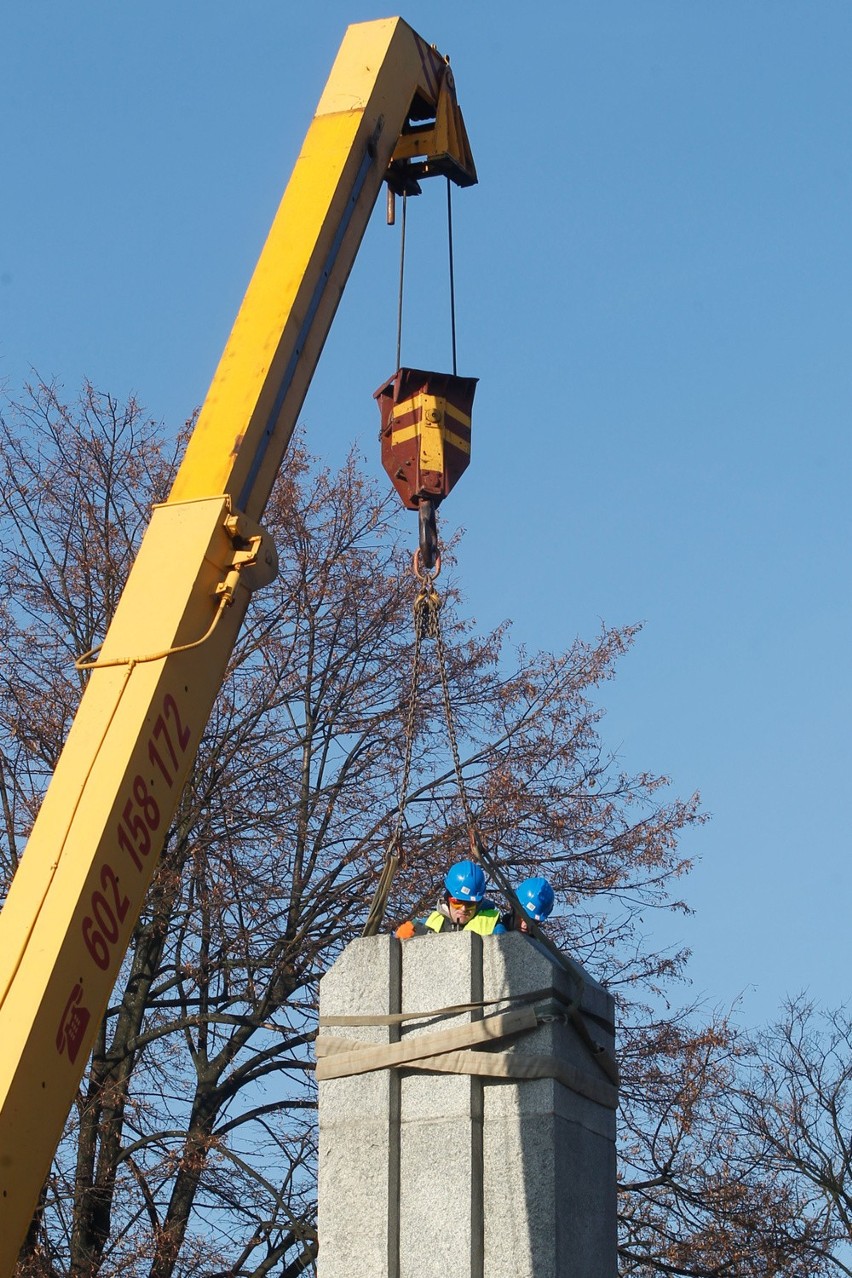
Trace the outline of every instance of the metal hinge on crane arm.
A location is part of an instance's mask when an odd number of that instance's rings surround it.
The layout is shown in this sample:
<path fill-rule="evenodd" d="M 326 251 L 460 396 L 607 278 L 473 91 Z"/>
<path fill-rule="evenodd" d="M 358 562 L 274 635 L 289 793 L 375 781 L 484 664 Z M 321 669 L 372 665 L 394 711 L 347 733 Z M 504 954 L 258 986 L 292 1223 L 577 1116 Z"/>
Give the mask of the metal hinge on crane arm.
<path fill-rule="evenodd" d="M 278 573 L 278 556 L 271 534 L 261 526 L 256 524 L 241 512 L 232 512 L 224 519 L 224 528 L 234 547 L 232 563 L 223 581 L 217 585 L 215 594 L 230 604 L 233 600 L 238 582 L 252 592 L 272 582 Z"/>
<path fill-rule="evenodd" d="M 457 100 L 454 79 L 447 60 L 434 107 L 416 95 L 385 176 L 390 190 L 399 195 L 421 193 L 418 179 L 444 175 L 463 188 L 478 183 L 475 165 L 460 107 Z"/>

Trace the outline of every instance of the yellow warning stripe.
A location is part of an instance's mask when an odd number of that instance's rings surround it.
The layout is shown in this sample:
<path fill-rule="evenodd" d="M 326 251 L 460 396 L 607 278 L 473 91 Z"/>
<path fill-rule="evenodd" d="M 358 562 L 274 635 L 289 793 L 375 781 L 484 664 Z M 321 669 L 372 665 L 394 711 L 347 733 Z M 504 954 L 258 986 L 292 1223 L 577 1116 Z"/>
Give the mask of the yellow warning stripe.
<path fill-rule="evenodd" d="M 417 437 L 422 429 L 419 425 L 392 430 L 391 443 L 395 447 Z M 470 455 L 470 441 L 463 438 L 451 431 L 445 430 L 442 435 L 444 442 L 453 446 Z"/>
<path fill-rule="evenodd" d="M 419 433 L 419 425 L 395 429 L 392 428 L 391 441 L 393 445 L 401 444 L 416 437 Z"/>
<path fill-rule="evenodd" d="M 396 405 L 393 410 L 393 420 L 411 411 L 415 411 L 420 407 L 421 399 L 425 398 L 433 400 L 437 397 L 416 395 Z M 471 427 L 471 418 L 462 412 L 449 402 L 449 412 L 461 425 Z"/>

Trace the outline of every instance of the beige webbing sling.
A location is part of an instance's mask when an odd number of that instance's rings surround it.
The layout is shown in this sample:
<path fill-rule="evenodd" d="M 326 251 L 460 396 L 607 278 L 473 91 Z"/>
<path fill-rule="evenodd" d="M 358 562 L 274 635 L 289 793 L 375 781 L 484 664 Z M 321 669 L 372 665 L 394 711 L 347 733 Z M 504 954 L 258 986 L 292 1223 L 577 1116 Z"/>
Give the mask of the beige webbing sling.
<path fill-rule="evenodd" d="M 404 1068 L 512 1080 L 553 1078 L 577 1094 L 613 1110 L 618 1106 L 618 1087 L 550 1054 L 536 1056 L 502 1052 L 470 1050 L 484 1045 L 495 1046 L 519 1034 L 528 1033 L 554 1017 L 537 1011 L 534 1002 L 550 992 L 542 991 L 526 996 L 524 1005 L 492 1014 L 469 1024 L 422 1034 L 389 1044 L 372 1045 L 321 1033 L 315 1042 L 317 1080 L 323 1081 L 383 1070 Z M 372 1016 L 320 1016 L 320 1027 L 394 1025 L 410 1020 L 427 1020 L 492 1006 L 498 999 L 485 1003 L 464 1004 L 420 1013 L 400 1013 Z M 593 1058 L 603 1067 L 597 1053 Z"/>

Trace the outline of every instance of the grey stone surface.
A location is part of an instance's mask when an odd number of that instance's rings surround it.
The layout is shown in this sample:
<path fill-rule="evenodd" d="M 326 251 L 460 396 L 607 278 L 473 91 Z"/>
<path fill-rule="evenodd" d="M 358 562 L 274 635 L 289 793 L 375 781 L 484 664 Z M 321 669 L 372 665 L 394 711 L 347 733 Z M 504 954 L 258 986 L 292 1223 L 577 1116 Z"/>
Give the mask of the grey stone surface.
<path fill-rule="evenodd" d="M 469 1076 L 408 1073 L 401 1082 L 400 1171 L 403 1190 L 400 1201 L 400 1278 L 420 1278 L 429 1273 L 452 1274 L 460 1278 L 482 1278 L 482 1081 Z M 422 1011 L 482 1000 L 482 948 L 491 941 L 469 931 L 414 939 L 403 945 L 402 1011 Z M 442 1019 L 440 1028 L 450 1028 L 480 1018 L 479 1010 Z M 415 1037 L 438 1027 L 429 1020 L 407 1024 L 403 1035 Z"/>
<path fill-rule="evenodd" d="M 398 1278 L 399 1153 L 397 1136 L 399 1115 L 399 1073 L 387 1070 L 360 1076 L 329 1080 L 320 1085 L 318 1196 L 318 1232 L 322 1241 L 318 1265 L 319 1278 L 352 1278 L 356 1275 Z M 383 1015 L 400 1010 L 400 943 L 391 936 L 378 936 L 353 941 L 321 981 L 320 1004 L 322 1015 Z M 395 1042 L 400 1033 L 396 1026 L 322 1028 L 322 1033 L 372 1044 Z"/>
<path fill-rule="evenodd" d="M 320 1277 L 440 1278 L 558 1278 L 615 1278 L 616 1262 L 614 1112 L 553 1079 L 506 1080 L 402 1070 L 320 1083 Z M 400 941 L 382 936 L 353 943 L 321 984 L 321 1013 L 428 1012 L 460 1003 L 498 1000 L 498 1008 L 528 992 L 542 992 L 536 1006 L 552 1017 L 533 1031 L 490 1049 L 520 1056 L 554 1055 L 591 1078 L 605 1078 L 567 1014 L 578 984 L 543 947 L 518 934 L 483 938 L 471 932 Z M 471 1022 L 498 1009 L 487 1007 L 436 1020 L 428 1015 L 397 1027 L 323 1030 L 369 1042 L 387 1042 Z M 602 987 L 587 979 L 580 1006 L 594 1041 L 614 1049 L 612 998 Z"/>
<path fill-rule="evenodd" d="M 616 1273 L 615 1169 L 615 1113 L 550 1079 L 488 1083 L 484 1090 L 484 1275 L 489 1278 L 512 1274 L 521 1278 L 613 1278 Z M 543 1000 L 557 1016 L 576 993 L 576 985 L 544 949 L 512 933 L 483 949 L 483 987 L 485 999 L 511 997 L 529 991 L 549 990 L 552 998 Z M 513 1055 L 555 1055 L 595 1078 L 603 1077 L 575 1029 L 555 1019 L 501 1049 Z M 612 999 L 603 988 L 587 979 L 580 1008 L 593 1010 L 596 1019 L 586 1019 L 594 1040 L 614 1050 Z"/>

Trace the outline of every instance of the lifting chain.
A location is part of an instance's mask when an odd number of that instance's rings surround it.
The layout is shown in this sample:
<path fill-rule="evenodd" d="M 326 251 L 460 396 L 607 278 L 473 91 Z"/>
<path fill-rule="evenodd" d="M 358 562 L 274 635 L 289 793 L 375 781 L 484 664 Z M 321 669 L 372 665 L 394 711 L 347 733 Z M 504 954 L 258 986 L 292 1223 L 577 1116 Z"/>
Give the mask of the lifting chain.
<path fill-rule="evenodd" d="M 445 715 L 460 800 L 463 808 L 471 849 L 475 850 L 479 845 L 479 840 L 470 803 L 466 790 L 459 752 L 451 701 L 443 639 L 436 608 L 434 637 L 443 696 Z"/>
<path fill-rule="evenodd" d="M 466 790 L 458 746 L 448 676 L 446 655 L 440 621 L 441 598 L 434 586 L 434 580 L 440 572 L 440 554 L 437 558 L 433 573 L 421 567 L 422 551 L 418 550 L 414 558 L 414 572 L 421 584 L 414 606 L 416 631 L 419 639 L 426 638 L 434 639 L 442 692 L 445 717 L 459 794 L 472 847 L 477 841 L 473 814 Z"/>
<path fill-rule="evenodd" d="M 440 621 L 442 601 L 434 582 L 440 571 L 440 554 L 432 571 L 423 567 L 420 549 L 413 558 L 413 572 L 420 585 L 413 604 L 415 638 L 412 674 L 406 711 L 404 761 L 395 824 L 380 877 L 362 936 L 373 936 L 381 926 L 394 876 L 400 860 L 401 837 L 409 784 L 416 717 L 422 640 L 434 640 L 442 692 L 447 728 L 459 794 L 464 812 L 472 855 L 492 876 L 514 909 L 520 913 L 522 907 L 501 866 L 485 847 L 477 830 L 463 776 L 449 686 L 446 655 Z M 605 1049 L 593 1041 L 579 1008 L 585 981 L 583 970 L 557 947 L 532 919 L 529 930 L 571 978 L 574 989 L 568 1012 L 572 1022 L 608 1077 L 618 1086 L 619 1076 L 616 1062 Z"/>
<path fill-rule="evenodd" d="M 376 934 L 382 923 L 393 880 L 400 860 L 402 830 L 409 786 L 416 718 L 422 642 L 425 638 L 434 641 L 442 692 L 447 729 L 460 799 L 463 807 L 472 856 L 482 864 L 495 880 L 514 910 L 521 912 L 522 907 L 501 866 L 485 847 L 477 830 L 463 776 L 449 686 L 446 655 L 440 621 L 442 600 L 433 583 L 440 572 L 440 553 L 436 557 L 434 569 L 424 567 L 422 552 L 419 548 L 413 558 L 413 573 L 421 585 L 414 600 L 414 650 L 411 680 L 405 718 L 404 762 L 394 829 L 387 850 L 385 860 L 362 935 L 366 937 Z M 560 950 L 535 921 L 530 920 L 530 930 L 535 938 L 568 975 L 574 987 L 567 1015 L 604 1072 L 617 1087 L 620 1081 L 617 1063 L 608 1051 L 594 1040 L 579 1009 L 585 983 L 585 975 L 582 968 Z"/>
<path fill-rule="evenodd" d="M 388 845 L 383 866 L 370 909 L 362 933 L 363 937 L 375 935 L 382 923 L 390 890 L 400 859 L 402 830 L 410 778 L 413 744 L 414 740 L 421 655 L 421 644 L 427 624 L 428 605 L 421 602 L 428 594 L 424 586 L 418 593 L 414 605 L 414 648 L 411 677 L 407 702 L 404 727 L 404 755 L 397 810 L 393 829 Z M 417 575 L 417 553 L 414 570 Z"/>
<path fill-rule="evenodd" d="M 397 811 L 381 874 L 362 935 L 374 935 L 381 924 L 390 890 L 400 859 L 401 839 L 410 778 L 421 666 L 421 649 L 424 638 L 435 642 L 447 729 L 458 789 L 464 812 L 472 850 L 477 856 L 481 847 L 464 781 L 451 702 L 446 656 L 440 621 L 442 598 L 433 584 L 440 572 L 440 555 L 436 556 L 434 569 L 424 568 L 420 549 L 413 558 L 413 572 L 420 585 L 413 606 L 414 632 L 414 649 L 411 678 L 404 727 L 404 756 Z"/>

